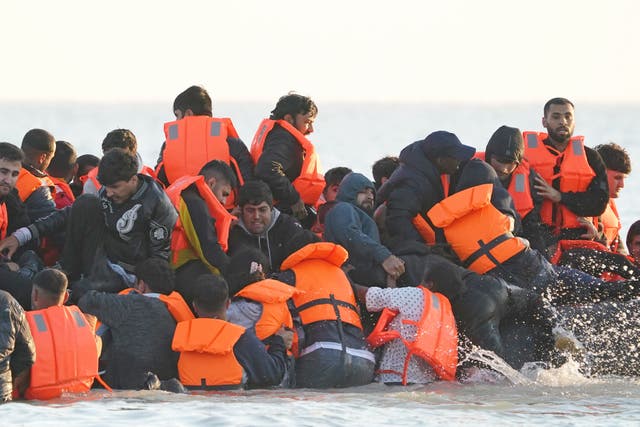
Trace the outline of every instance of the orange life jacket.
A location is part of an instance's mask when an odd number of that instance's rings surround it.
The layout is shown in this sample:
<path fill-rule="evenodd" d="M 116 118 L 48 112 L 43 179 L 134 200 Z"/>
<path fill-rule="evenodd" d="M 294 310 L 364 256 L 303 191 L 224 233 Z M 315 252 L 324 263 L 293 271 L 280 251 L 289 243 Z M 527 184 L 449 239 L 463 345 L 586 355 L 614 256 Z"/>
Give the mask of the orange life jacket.
<path fill-rule="evenodd" d="M 256 335 L 261 341 L 273 335 L 283 326 L 293 329 L 293 323 L 291 315 L 286 302 L 295 295 L 303 293 L 302 291 L 294 287 L 273 279 L 267 279 L 249 285 L 244 288 L 234 295 L 240 297 L 261 303 L 262 307 L 262 313 L 260 318 L 254 326 Z"/>
<path fill-rule="evenodd" d="M 197 175 L 202 167 L 211 160 L 220 160 L 235 168 L 239 181 L 239 186 L 243 185 L 244 181 L 235 159 L 230 155 L 227 137 L 239 138 L 230 118 L 215 118 L 207 116 L 188 116 L 176 121 L 165 123 L 164 128 L 166 143 L 163 155 L 163 162 L 166 176 L 170 184 L 184 175 Z"/>
<path fill-rule="evenodd" d="M 0 201 L 0 240 L 4 239 L 6 236 L 8 224 L 8 214 L 6 206 L 6 204 L 3 200 L 1 203 Z"/>
<path fill-rule="evenodd" d="M 54 306 L 47 309 L 27 312 L 26 316 L 36 348 L 37 358 L 31 369 L 30 385 L 25 394 L 25 398 L 44 400 L 58 397 L 64 392 L 70 392 L 75 393 L 88 391 L 98 373 L 98 356 L 94 332 L 77 306 Z"/>
<path fill-rule="evenodd" d="M 382 313 L 378 322 L 372 333 L 367 338 L 367 342 L 374 348 L 382 345 L 394 339 L 400 339 L 407 348 L 407 354 L 402 372 L 389 372 L 401 376 L 403 385 L 407 385 L 407 376 L 410 359 L 414 356 L 420 357 L 429 364 L 440 378 L 450 381 L 454 380 L 458 361 L 458 337 L 456 324 L 449 300 L 441 294 L 432 292 L 424 287 L 420 286 L 424 296 L 424 308 L 420 321 L 416 322 L 405 318 L 401 323 L 416 326 L 417 332 L 414 341 L 404 340 L 399 330 L 388 330 L 389 323 L 397 316 L 398 312 L 385 308 Z"/>
<path fill-rule="evenodd" d="M 351 285 L 346 275 L 340 267 L 348 257 L 348 253 L 342 246 L 327 242 L 309 244 L 287 257 L 281 265 L 281 271 L 290 269 L 294 271 L 296 279 L 296 288 L 305 292 L 293 296 L 292 301 L 296 311 L 299 316 L 303 326 L 320 321 L 340 321 L 354 326 L 362 330 L 362 326 Z"/>
<path fill-rule="evenodd" d="M 493 184 L 484 184 L 466 189 L 444 199 L 428 211 L 427 215 L 435 226 L 443 229 L 447 241 L 451 246 L 453 250 L 463 262 L 465 267 L 479 274 L 484 274 L 525 249 L 526 245 L 523 241 L 513 236 L 510 230 L 511 226 L 511 221 L 510 217 L 502 213 L 491 204 L 491 197 L 493 189 Z"/>
<path fill-rule="evenodd" d="M 545 133 L 524 132 L 523 137 L 525 145 L 525 155 L 531 167 L 537 171 L 550 186 L 556 178 L 560 178 L 559 192 L 582 192 L 586 191 L 595 174 L 588 162 L 586 155 L 582 136 L 572 137 L 566 149 L 561 153 L 544 144 L 544 140 L 549 136 Z M 559 203 L 555 204 L 546 198 L 542 204 L 540 214 L 542 222 L 555 227 L 558 232 L 562 228 L 579 228 L 583 226 L 578 222 L 576 215 L 563 205 Z M 559 165 L 559 172 L 555 173 L 554 168 Z"/>
<path fill-rule="evenodd" d="M 612 252 L 617 252 L 619 247 L 620 239 L 619 233 L 621 229 L 621 223 L 614 199 L 610 198 L 607 207 L 601 216 L 600 219 L 603 226 L 603 232 L 607 242 L 607 246 Z"/>
<path fill-rule="evenodd" d="M 167 295 L 161 294 L 157 294 L 158 299 L 163 302 L 166 306 L 168 310 L 177 323 L 194 319 L 195 317 L 192 312 L 188 305 L 179 293 L 174 291 Z"/>
<path fill-rule="evenodd" d="M 507 189 L 513 200 L 516 209 L 521 218 L 524 218 L 534 207 L 533 200 L 529 183 L 531 170 L 529 163 L 526 159 L 522 159 L 512 173 L 509 185 Z M 486 161 L 484 152 L 477 152 L 473 157 Z"/>
<path fill-rule="evenodd" d="M 285 120 L 276 120 L 264 119 L 260 124 L 252 142 L 250 152 L 255 165 L 262 154 L 265 140 L 267 136 L 276 123 L 293 135 L 304 151 L 304 156 L 300 174 L 292 183 L 294 187 L 299 194 L 304 203 L 309 206 L 314 206 L 316 205 L 325 186 L 325 181 L 323 176 L 320 172 L 320 166 L 318 156 L 312 143 L 299 131 Z"/>
<path fill-rule="evenodd" d="M 18 192 L 19 197 L 22 202 L 25 202 L 34 191 L 41 187 L 50 187 L 52 195 L 55 191 L 55 186 L 49 176 L 37 177 L 23 167 L 20 171 L 16 184 L 16 188 Z"/>
<path fill-rule="evenodd" d="M 412 220 L 412 223 L 416 229 L 423 239 L 426 244 L 431 245 L 435 245 L 436 241 L 436 237 L 435 232 L 431 226 L 421 214 L 417 214 Z M 449 193 L 450 187 L 450 174 L 441 174 L 440 177 L 443 188 L 443 192 L 445 197 L 447 197 Z"/>
<path fill-rule="evenodd" d="M 217 267 L 209 264 L 199 245 L 193 246 L 189 241 L 197 241 L 198 237 L 190 223 L 186 225 L 189 229 L 185 229 L 185 220 L 189 220 L 190 216 L 186 205 L 181 196 L 182 191 L 194 183 L 197 191 L 206 203 L 211 217 L 215 219 L 215 226 L 219 245 L 225 253 L 228 248 L 228 240 L 231 223 L 235 218 L 225 208 L 215 196 L 204 180 L 204 176 L 182 176 L 166 189 L 167 194 L 179 215 L 173 230 L 171 244 L 172 255 L 171 262 L 173 267 L 177 268 L 194 259 L 200 259 L 213 273 L 219 273 Z"/>
<path fill-rule="evenodd" d="M 62 178 L 60 178 L 49 176 L 50 180 L 54 183 L 55 188 L 54 195 L 54 200 L 56 204 L 56 209 L 61 209 L 72 204 L 76 200 L 72 190 L 67 181 Z"/>
<path fill-rule="evenodd" d="M 172 349 L 179 352 L 178 369 L 180 381 L 187 387 L 225 387 L 241 386 L 243 381 L 243 369 L 233 353 L 234 346 L 245 331 L 243 327 L 218 319 L 204 318 L 198 318 L 192 320 L 178 323 L 173 338 Z"/>

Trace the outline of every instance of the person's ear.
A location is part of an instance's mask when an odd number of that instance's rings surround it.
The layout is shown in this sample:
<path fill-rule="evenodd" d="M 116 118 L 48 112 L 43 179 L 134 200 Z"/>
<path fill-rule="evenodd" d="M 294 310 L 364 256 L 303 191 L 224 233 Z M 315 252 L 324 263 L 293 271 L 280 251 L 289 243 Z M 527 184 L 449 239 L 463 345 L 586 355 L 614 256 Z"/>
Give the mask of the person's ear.
<path fill-rule="evenodd" d="M 70 295 L 68 290 L 65 290 L 62 303 L 63 305 L 66 304 L 69 299 Z"/>
<path fill-rule="evenodd" d="M 289 123 L 289 124 L 294 125 L 294 119 L 292 115 L 291 114 L 287 114 L 282 118 Z"/>

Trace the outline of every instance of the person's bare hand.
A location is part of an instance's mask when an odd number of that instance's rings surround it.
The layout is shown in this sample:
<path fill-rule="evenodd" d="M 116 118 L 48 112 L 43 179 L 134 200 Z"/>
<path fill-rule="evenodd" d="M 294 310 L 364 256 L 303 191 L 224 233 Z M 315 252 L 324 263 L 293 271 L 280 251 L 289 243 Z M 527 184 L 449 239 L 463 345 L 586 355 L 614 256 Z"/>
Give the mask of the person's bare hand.
<path fill-rule="evenodd" d="M 11 258 L 16 251 L 20 247 L 18 240 L 15 236 L 11 235 L 0 241 L 0 253 L 5 255 L 6 257 Z"/>
<path fill-rule="evenodd" d="M 403 260 L 394 255 L 390 255 L 389 257 L 382 262 L 382 266 L 388 275 L 395 279 L 399 278 L 405 271 L 405 266 Z"/>
<path fill-rule="evenodd" d="M 555 203 L 561 202 L 561 193 L 550 185 L 540 176 L 535 176 L 535 183 L 534 187 L 539 195 Z"/>
<path fill-rule="evenodd" d="M 282 327 L 276 332 L 276 335 L 281 337 L 283 339 L 286 349 L 290 349 L 292 345 L 293 341 L 293 331 L 287 329 L 286 330 L 284 326 L 280 326 Z"/>
<path fill-rule="evenodd" d="M 582 217 L 578 217 L 577 219 L 581 226 L 586 229 L 586 232 L 580 236 L 583 239 L 589 240 L 593 240 L 597 237 L 598 233 L 596 226 L 590 221 L 586 218 Z"/>

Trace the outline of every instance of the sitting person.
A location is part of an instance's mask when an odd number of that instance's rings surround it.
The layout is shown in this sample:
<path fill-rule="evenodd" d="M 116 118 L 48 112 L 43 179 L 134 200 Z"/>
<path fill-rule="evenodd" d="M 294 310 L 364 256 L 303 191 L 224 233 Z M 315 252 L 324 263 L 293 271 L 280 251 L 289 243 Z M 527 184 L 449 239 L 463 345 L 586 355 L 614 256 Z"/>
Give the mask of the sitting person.
<path fill-rule="evenodd" d="M 18 302 L 7 292 L 0 290 L 0 326 L 1 332 L 0 337 L 0 403 L 11 401 L 15 389 L 17 395 L 23 392 L 29 384 L 29 374 L 31 366 L 36 362 L 35 346 L 24 311 Z"/>
<path fill-rule="evenodd" d="M 199 276 L 195 283 L 193 306 L 198 318 L 178 323 L 172 345 L 174 350 L 180 352 L 178 367 L 181 382 L 189 388 L 206 389 L 217 389 L 238 388 L 244 386 L 254 388 L 276 386 L 282 381 L 286 367 L 286 346 L 284 336 L 290 341 L 291 335 L 282 328 L 272 337 L 268 351 L 251 330 L 228 322 L 226 315 L 229 304 L 227 284 L 222 277 L 209 274 Z"/>
<path fill-rule="evenodd" d="M 105 343 L 105 354 L 107 360 L 103 377 L 107 384 L 116 389 L 146 389 L 150 371 L 161 380 L 168 380 L 177 377 L 177 364 L 178 354 L 172 351 L 171 343 L 176 325 L 176 317 L 181 320 L 193 317 L 187 307 L 182 318 L 174 315 L 181 307 L 176 308 L 171 306 L 177 295 L 174 291 L 174 272 L 166 261 L 151 257 L 136 266 L 137 281 L 135 286 L 136 292 L 119 295 L 97 291 L 101 283 L 92 283 L 86 280 L 76 283 L 73 292 L 79 307 L 84 312 L 96 316 L 109 330 L 111 337 L 111 344 Z M 182 308 L 187 305 L 182 300 Z"/>
<path fill-rule="evenodd" d="M 273 196 L 267 184 L 261 181 L 250 181 L 240 188 L 238 202 L 241 211 L 237 223 L 232 226 L 229 236 L 229 250 L 228 254 L 232 256 L 244 248 L 252 247 L 261 249 L 269 259 L 269 266 L 272 271 L 280 270 L 280 265 L 286 256 L 284 249 L 286 240 L 303 228 L 292 216 L 283 213 L 273 206 Z"/>
<path fill-rule="evenodd" d="M 101 350 L 101 339 L 94 334 L 95 318 L 83 314 L 77 306 L 68 306 L 62 305 L 68 300 L 67 278 L 61 271 L 54 269 L 45 269 L 38 273 L 33 280 L 31 311 L 27 312 L 27 318 L 35 344 L 38 357 L 31 369 L 30 384 L 24 395 L 28 399 L 46 400 L 59 397 L 63 392 L 88 392 L 98 372 L 98 357 Z"/>
<path fill-rule="evenodd" d="M 305 292 L 293 296 L 291 309 L 297 333 L 298 343 L 294 349 L 296 378 L 296 386 L 314 388 L 349 387 L 367 384 L 372 381 L 375 362 L 374 356 L 367 348 L 364 338 L 362 324 L 351 285 L 347 276 L 341 268 L 348 256 L 344 248 L 333 243 L 319 242 L 317 236 L 311 232 L 304 230 L 290 238 L 287 244 L 288 257 L 282 263 L 282 272 L 274 277 Z"/>

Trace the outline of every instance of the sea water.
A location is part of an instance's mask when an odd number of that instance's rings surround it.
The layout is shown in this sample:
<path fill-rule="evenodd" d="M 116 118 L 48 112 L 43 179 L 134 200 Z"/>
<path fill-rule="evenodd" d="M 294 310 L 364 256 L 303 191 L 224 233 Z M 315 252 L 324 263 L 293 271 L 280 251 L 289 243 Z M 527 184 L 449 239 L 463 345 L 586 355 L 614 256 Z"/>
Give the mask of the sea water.
<path fill-rule="evenodd" d="M 588 377 L 577 363 L 570 360 L 560 368 L 548 370 L 532 364 L 518 372 L 506 367 L 492 356 L 480 351 L 475 356 L 504 374 L 480 370 L 461 383 L 436 383 L 424 386 L 396 387 L 377 384 L 341 390 L 279 390 L 211 393 L 186 396 L 161 392 L 95 391 L 83 396 L 66 396 L 51 402 L 14 402 L 0 407 L 0 425 L 151 425 L 155 426 L 196 425 L 386 425 L 549 424 L 640 425 L 640 381 L 634 377 Z M 463 142 L 482 151 L 493 131 L 503 124 L 524 130 L 541 130 L 542 105 L 464 105 L 364 104 L 320 104 L 314 133 L 309 137 L 315 144 L 325 170 L 337 166 L 348 166 L 371 177 L 371 165 L 380 157 L 398 154 L 403 147 L 435 130 L 446 130 L 456 133 Z M 130 128 L 138 138 L 139 150 L 146 164 L 154 166 L 164 137 L 162 123 L 173 120 L 171 103 L 165 104 L 86 104 L 58 103 L 36 104 L 0 103 L 0 140 L 19 145 L 26 130 L 37 127 L 49 130 L 57 139 L 71 142 L 80 153 L 101 154 L 101 142 L 108 131 L 118 128 Z M 640 159 L 640 105 L 576 105 L 576 134 L 584 135 L 587 146 L 613 141 L 628 149 L 632 159 Z M 249 145 L 259 121 L 267 116 L 273 105 L 266 103 L 220 103 L 214 105 L 215 116 L 231 116 L 241 137 Z M 640 205 L 636 202 L 640 184 L 640 174 L 632 171 L 617 203 L 625 227 L 640 217 Z"/>

